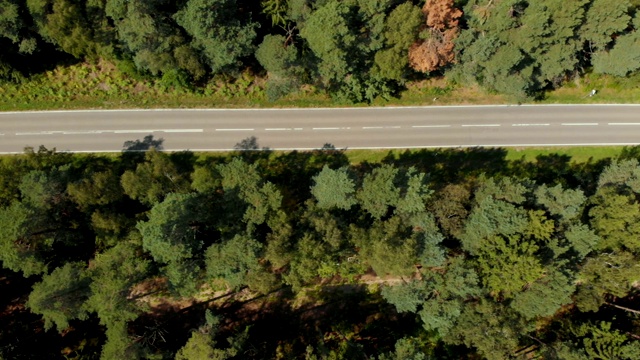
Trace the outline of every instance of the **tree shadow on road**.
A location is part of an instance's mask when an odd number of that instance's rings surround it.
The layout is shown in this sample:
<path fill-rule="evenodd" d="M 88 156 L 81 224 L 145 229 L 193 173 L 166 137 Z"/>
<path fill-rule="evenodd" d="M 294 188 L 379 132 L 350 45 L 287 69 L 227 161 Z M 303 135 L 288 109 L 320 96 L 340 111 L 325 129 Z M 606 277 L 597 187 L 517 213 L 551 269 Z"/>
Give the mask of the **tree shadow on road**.
<path fill-rule="evenodd" d="M 134 168 L 139 163 L 143 161 L 145 157 L 145 152 L 154 149 L 159 151 L 163 150 L 163 145 L 164 139 L 160 138 L 158 139 L 154 139 L 153 135 L 150 134 L 145 136 L 142 140 L 138 139 L 125 141 L 123 145 L 122 156 L 122 164 L 125 169 Z"/>
<path fill-rule="evenodd" d="M 144 136 L 143 140 L 135 139 L 137 140 L 131 140 L 124 142 L 123 147 L 123 152 L 132 151 L 146 151 L 154 147 L 157 150 L 163 150 L 163 145 L 164 139 L 160 138 L 155 140 L 152 134 Z"/>

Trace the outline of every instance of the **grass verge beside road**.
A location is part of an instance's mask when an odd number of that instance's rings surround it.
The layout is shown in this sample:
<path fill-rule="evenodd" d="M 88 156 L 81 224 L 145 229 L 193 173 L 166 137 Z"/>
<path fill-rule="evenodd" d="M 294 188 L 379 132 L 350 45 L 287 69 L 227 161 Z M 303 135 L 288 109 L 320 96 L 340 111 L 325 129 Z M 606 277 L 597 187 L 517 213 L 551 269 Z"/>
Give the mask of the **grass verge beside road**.
<path fill-rule="evenodd" d="M 634 147 L 622 146 L 578 146 L 574 147 L 540 147 L 514 148 L 508 147 L 500 148 L 505 150 L 505 160 L 509 161 L 522 160 L 530 162 L 536 161 L 536 157 L 554 154 L 559 155 L 565 155 L 570 157 L 572 162 L 581 163 L 588 162 L 589 160 L 596 161 L 609 158 L 616 158 L 622 154 L 625 149 L 630 150 Z M 407 150 L 403 149 L 395 149 L 391 150 L 348 150 L 345 152 L 351 163 L 356 164 L 365 162 L 378 163 L 389 157 L 398 158 L 402 154 L 429 151 L 437 152 L 440 149 L 411 149 Z"/>
<path fill-rule="evenodd" d="M 94 63 L 83 63 L 54 69 L 17 83 L 0 83 L 0 111 L 75 109 L 166 108 L 229 108 L 288 107 L 321 107 L 354 106 L 354 104 L 338 103 L 312 86 L 306 86 L 296 93 L 275 101 L 269 101 L 266 95 L 264 79 L 247 72 L 236 79 L 217 78 L 196 89 L 177 89 L 157 79 L 136 76 L 105 61 Z M 545 94 L 545 99 L 535 102 L 542 104 L 570 103 L 575 104 L 604 103 L 640 103 L 640 74 L 630 78 L 620 78 L 588 74 L 566 84 L 557 90 Z M 370 105 L 379 106 L 412 106 L 474 104 L 508 104 L 514 101 L 501 95 L 491 93 L 480 88 L 455 86 L 442 77 L 411 83 L 396 99 L 377 99 Z M 591 97 L 587 96 L 594 88 L 598 95 Z M 355 106 L 366 106 L 362 103 Z"/>

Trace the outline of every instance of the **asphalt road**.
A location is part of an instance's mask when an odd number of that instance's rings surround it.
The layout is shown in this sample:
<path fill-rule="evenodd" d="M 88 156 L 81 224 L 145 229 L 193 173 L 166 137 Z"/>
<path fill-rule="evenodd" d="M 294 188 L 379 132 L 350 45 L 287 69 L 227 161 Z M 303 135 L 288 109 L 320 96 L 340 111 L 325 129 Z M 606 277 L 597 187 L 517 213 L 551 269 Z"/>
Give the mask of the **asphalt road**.
<path fill-rule="evenodd" d="M 384 108 L 255 110 L 130 110 L 96 111 L 0 112 L 0 153 L 21 153 L 26 146 L 37 147 L 41 145 L 61 151 L 89 152 L 122 151 L 128 141 L 142 141 L 150 134 L 155 141 L 160 141 L 164 150 L 218 151 L 231 149 L 244 139 L 255 137 L 259 146 L 274 149 L 315 149 L 329 143 L 338 148 L 422 148 L 437 147 L 583 145 L 640 145 L 640 105 L 591 105 L 575 106 L 471 106 Z"/>

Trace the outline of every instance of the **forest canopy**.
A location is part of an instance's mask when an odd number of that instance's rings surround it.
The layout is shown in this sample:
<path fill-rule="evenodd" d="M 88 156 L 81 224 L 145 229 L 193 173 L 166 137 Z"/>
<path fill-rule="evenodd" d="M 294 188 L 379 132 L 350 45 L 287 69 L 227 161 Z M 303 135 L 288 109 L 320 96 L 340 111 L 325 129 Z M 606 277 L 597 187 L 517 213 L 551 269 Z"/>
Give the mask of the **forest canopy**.
<path fill-rule="evenodd" d="M 540 156 L 534 161 L 506 161 L 504 149 L 447 149 L 412 151 L 387 156 L 381 163 L 350 164 L 344 151 L 327 146 L 314 152 L 239 152 L 227 155 L 198 155 L 188 152 L 165 153 L 153 147 L 147 152 L 124 152 L 116 156 L 68 154 L 42 148 L 0 158 L 0 284 L 3 288 L 0 339 L 0 356 L 8 358 L 138 359 L 193 358 L 470 359 L 484 358 L 637 359 L 640 355 L 638 294 L 640 243 L 640 156 L 637 148 L 627 148 L 618 158 L 574 164 L 569 157 L 555 154 Z"/>
<path fill-rule="evenodd" d="M 313 85 L 342 101 L 365 102 L 397 95 L 409 82 L 444 75 L 452 81 L 464 85 L 478 84 L 491 91 L 509 95 L 518 100 L 537 98 L 545 91 L 590 72 L 624 77 L 640 69 L 640 0 L 572 0 L 437 0 L 415 1 L 387 0 L 186 0 L 179 1 L 153 0 L 0 0 L 0 81 L 16 81 L 58 64 L 104 59 L 114 62 L 131 75 L 158 78 L 167 86 L 193 88 L 214 80 L 234 79 L 247 70 L 268 78 L 266 87 L 269 98 L 274 99 L 295 91 L 305 84 Z"/>

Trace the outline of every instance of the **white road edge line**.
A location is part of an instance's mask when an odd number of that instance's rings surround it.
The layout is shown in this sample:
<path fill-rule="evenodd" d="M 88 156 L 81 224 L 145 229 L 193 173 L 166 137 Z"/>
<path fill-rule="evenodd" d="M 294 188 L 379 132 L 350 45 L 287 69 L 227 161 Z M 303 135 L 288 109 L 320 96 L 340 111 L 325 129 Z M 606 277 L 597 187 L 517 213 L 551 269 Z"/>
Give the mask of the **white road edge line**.
<path fill-rule="evenodd" d="M 494 108 L 547 107 L 640 107 L 640 104 L 523 104 L 519 105 L 513 104 L 500 104 L 498 105 L 442 105 L 420 106 L 409 106 L 403 107 L 399 106 L 357 107 L 315 108 L 205 108 L 183 109 L 122 109 L 100 110 L 95 109 L 91 110 L 64 110 L 24 111 L 16 111 L 0 112 L 0 115 L 29 114 L 64 113 L 89 113 L 112 112 L 172 112 L 176 111 L 193 112 L 217 112 L 230 111 L 234 112 L 245 111 L 319 111 L 346 110 L 356 110 L 360 111 L 373 110 L 414 109 L 425 109 L 472 108 Z"/>
<path fill-rule="evenodd" d="M 114 134 L 132 134 L 145 133 L 145 134 L 157 132 L 174 133 L 200 133 L 204 132 L 204 129 L 153 129 L 137 130 L 131 129 L 133 130 L 94 130 L 72 131 L 53 131 L 31 132 L 22 132 L 14 134 L 17 136 L 26 136 L 49 135 L 92 135 L 109 133 Z"/>
<path fill-rule="evenodd" d="M 597 126 L 600 124 L 598 123 L 561 123 L 562 126 Z"/>
<path fill-rule="evenodd" d="M 33 133 L 29 132 L 24 133 L 20 132 L 22 133 L 15 133 L 16 136 L 32 136 L 49 135 L 53 135 L 53 133 L 51 132 L 37 132 Z"/>
<path fill-rule="evenodd" d="M 133 134 L 142 133 L 146 134 L 155 132 L 157 131 L 151 130 L 146 130 L 142 129 L 140 130 L 114 130 L 113 133 L 118 134 Z"/>

